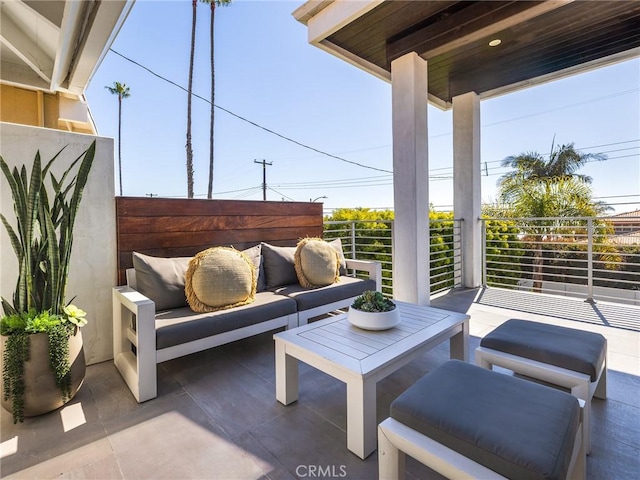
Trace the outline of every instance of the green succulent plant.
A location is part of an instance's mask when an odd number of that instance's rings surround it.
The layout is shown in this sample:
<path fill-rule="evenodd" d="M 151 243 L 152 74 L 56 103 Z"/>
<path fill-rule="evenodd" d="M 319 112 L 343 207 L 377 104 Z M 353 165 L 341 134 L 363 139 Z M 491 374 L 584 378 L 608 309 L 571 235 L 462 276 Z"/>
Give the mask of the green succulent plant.
<path fill-rule="evenodd" d="M 396 306 L 394 302 L 385 297 L 381 292 L 370 290 L 364 292 L 355 299 L 351 307 L 358 310 L 366 312 L 385 312 L 393 310 Z"/>

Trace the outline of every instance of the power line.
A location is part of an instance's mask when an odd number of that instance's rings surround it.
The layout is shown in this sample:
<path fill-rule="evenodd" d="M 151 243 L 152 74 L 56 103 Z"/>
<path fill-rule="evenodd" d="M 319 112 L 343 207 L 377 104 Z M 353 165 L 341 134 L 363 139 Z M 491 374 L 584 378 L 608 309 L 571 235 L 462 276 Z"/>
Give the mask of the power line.
<path fill-rule="evenodd" d="M 330 157 L 349 164 L 393 175 L 392 171 L 362 164 L 321 150 L 302 143 L 259 124 L 218 105 L 214 104 L 213 106 L 236 118 L 285 140 L 322 155 Z M 535 116 L 571 107 L 624 95 L 636 92 L 640 89 L 636 88 L 581 102 L 574 103 L 539 112 L 535 112 L 531 114 L 482 125 L 484 127 L 497 125 Z M 179 84 L 163 76 L 134 60 L 110 48 L 110 51 L 148 72 L 154 76 L 182 90 L 188 94 L 188 90 Z M 338 185 L 335 181 L 328 188 L 350 188 L 354 186 L 383 186 L 392 184 L 392 182 L 374 183 L 363 185 L 353 184 L 359 179 L 352 179 L 343 185 Z M 640 140 L 628 140 L 630 141 L 617 142 L 589 147 L 583 147 L 579 150 L 585 150 L 636 142 Z M 343 153 L 352 153 L 389 147 L 390 145 L 375 147 L 369 147 L 357 150 L 351 150 Z M 451 175 L 434 176 L 430 174 L 429 179 L 435 181 L 452 179 Z M 452 172 L 452 167 L 441 167 L 430 170 L 433 172 L 437 171 Z M 192 92 L 191 95 L 211 105 L 210 100 Z M 630 150 L 636 147 L 601 152 L 607 153 Z M 612 157 L 604 160 L 611 160 L 631 157 L 635 155 Z M 442 134 L 429 136 L 430 139 L 452 134 L 450 132 Z M 484 161 L 485 166 L 491 163 L 499 163 L 503 160 Z M 503 173 L 488 173 L 488 168 L 486 176 L 500 175 Z M 266 196 L 266 185 L 263 181 L 263 192 Z M 231 193 L 236 191 L 215 193 L 217 195 Z M 255 187 L 243 190 L 253 190 Z M 297 187 L 283 187 L 287 188 L 299 188 Z M 544 157 L 550 154 L 543 154 Z"/>
<path fill-rule="evenodd" d="M 312 151 L 356 166 L 386 173 L 393 173 L 392 171 L 366 165 L 323 151 L 300 142 L 261 125 L 218 105 L 213 106 L 245 122 L 285 140 Z M 482 125 L 482 127 L 491 126 L 518 120 L 584 104 L 624 95 L 638 91 L 640 89 L 636 88 L 585 101 L 567 105 L 547 110 L 488 124 Z M 110 48 L 110 51 L 150 73 L 158 78 L 175 86 L 188 93 L 188 90 L 177 83 L 157 73 L 136 61 Z M 581 149 L 589 149 L 615 145 L 625 143 L 629 143 L 638 140 L 634 140 L 626 142 L 619 142 L 590 147 L 584 147 Z M 210 100 L 192 92 L 193 96 L 211 105 Z M 379 148 L 384 148 L 389 146 L 389 145 L 378 147 L 368 147 L 359 151 L 364 151 Z M 428 137 L 433 138 L 448 135 L 452 133 L 447 133 Z M 352 150 L 344 153 L 351 153 L 358 152 L 358 150 Z M 500 162 L 500 160 L 493 162 Z"/>
<path fill-rule="evenodd" d="M 640 197 L 640 194 L 630 194 L 628 195 L 618 195 L 606 196 L 592 197 L 595 199 L 617 198 L 637 197 Z"/>
<path fill-rule="evenodd" d="M 214 103 L 213 106 L 235 117 L 256 127 L 290 142 L 307 149 L 315 152 L 338 160 L 347 163 L 364 168 L 387 173 L 392 173 L 391 171 L 366 165 L 340 157 L 302 143 L 252 121 Z M 110 48 L 109 50 L 126 60 L 147 71 L 158 78 L 175 86 L 188 93 L 188 90 L 176 83 L 162 76 L 141 64 Z M 191 95 L 206 102 L 211 105 L 211 101 L 203 97 L 192 92 Z"/>
<path fill-rule="evenodd" d="M 394 182 L 392 175 L 354 178 L 311 182 L 302 182 L 280 183 L 277 185 L 281 188 L 289 189 L 298 188 L 349 188 L 369 186 L 379 186 L 390 185 Z M 454 168 L 450 166 L 430 169 L 430 172 L 438 171 L 442 173 L 438 175 L 429 175 L 430 181 L 451 180 Z M 502 175 L 509 171 L 509 167 L 504 167 L 496 166 L 487 168 L 487 173 L 490 170 L 500 170 L 488 173 L 482 176 L 491 176 Z M 634 157 L 636 154 L 622 156 L 610 157 L 603 160 L 591 160 L 586 163 L 601 162 L 618 159 Z M 502 160 L 496 160 L 492 161 L 482 162 L 483 164 L 493 164 L 502 162 Z M 602 152 L 607 153 L 618 151 L 627 150 L 629 149 L 620 149 Z M 627 142 L 616 142 L 614 145 Z"/>
<path fill-rule="evenodd" d="M 288 200 L 293 201 L 297 201 L 293 199 L 270 187 L 269 186 L 269 190 L 270 190 L 276 193 L 282 197 L 287 199 Z"/>

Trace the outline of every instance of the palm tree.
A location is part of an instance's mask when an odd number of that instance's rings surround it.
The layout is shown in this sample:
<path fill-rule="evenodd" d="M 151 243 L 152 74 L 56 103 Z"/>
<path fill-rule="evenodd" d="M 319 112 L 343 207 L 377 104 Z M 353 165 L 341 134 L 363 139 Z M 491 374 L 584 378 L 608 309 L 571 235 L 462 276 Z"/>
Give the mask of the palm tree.
<path fill-rule="evenodd" d="M 197 0 L 192 0 L 192 24 L 191 35 L 190 58 L 189 70 L 188 87 L 187 112 L 186 150 L 187 187 L 188 193 L 188 198 L 193 198 L 194 194 L 194 178 L 193 155 L 191 129 L 192 101 L 193 74 L 195 50 L 196 20 L 197 8 Z"/>
<path fill-rule="evenodd" d="M 105 86 L 112 94 L 118 95 L 118 160 L 119 182 L 119 188 L 120 196 L 124 195 L 123 194 L 122 183 L 122 174 L 121 151 L 121 125 L 122 99 L 130 97 L 130 90 L 125 83 L 115 82 L 114 83 L 113 87 Z"/>
<path fill-rule="evenodd" d="M 215 8 L 218 6 L 228 6 L 232 0 L 201 0 L 210 5 L 210 57 L 211 79 L 211 100 L 210 123 L 210 144 L 209 167 L 209 177 L 207 197 L 208 199 L 212 199 L 213 183 L 214 151 L 214 110 L 215 88 L 214 48 L 214 35 L 215 13 Z"/>
<path fill-rule="evenodd" d="M 502 167 L 513 167 L 515 170 L 503 175 L 498 182 L 500 201 L 506 205 L 514 217 L 529 218 L 570 217 L 588 217 L 600 215 L 610 209 L 605 203 L 593 201 L 590 184 L 593 180 L 588 176 L 574 173 L 590 160 L 606 160 L 605 154 L 584 154 L 575 150 L 573 143 L 556 148 L 552 147 L 548 160 L 538 153 L 531 152 L 505 158 L 502 162 Z M 544 220 L 537 226 L 533 226 L 528 222 L 523 228 L 536 248 L 533 272 L 533 291 L 541 291 L 543 267 L 543 242 L 550 240 L 554 232 L 555 220 Z M 576 226 L 582 225 L 578 220 Z"/>
<path fill-rule="evenodd" d="M 579 179 L 585 183 L 590 184 L 592 180 L 589 176 L 574 173 L 580 168 L 590 161 L 601 161 L 607 159 L 606 155 L 598 153 L 591 153 L 585 154 L 576 150 L 573 143 L 562 145 L 555 149 L 553 143 L 548 161 L 540 154 L 536 152 L 529 152 L 514 156 L 509 156 L 502 160 L 501 166 L 514 168 L 515 170 L 502 176 L 498 182 L 500 189 L 509 189 L 513 184 L 523 180 L 530 180 L 548 178 L 573 177 Z"/>

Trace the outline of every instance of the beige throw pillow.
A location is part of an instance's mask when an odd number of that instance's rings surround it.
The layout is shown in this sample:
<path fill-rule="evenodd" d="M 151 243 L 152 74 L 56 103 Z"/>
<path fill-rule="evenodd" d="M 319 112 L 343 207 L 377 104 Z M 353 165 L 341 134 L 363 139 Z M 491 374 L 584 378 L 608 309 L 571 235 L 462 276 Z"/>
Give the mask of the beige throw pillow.
<path fill-rule="evenodd" d="M 332 245 L 320 238 L 306 238 L 298 242 L 294 256 L 295 263 L 294 264 L 296 272 L 300 285 L 306 288 L 315 288 L 329 285 L 336 282 L 339 278 L 340 261 L 337 251 Z"/>
<path fill-rule="evenodd" d="M 254 265 L 245 254 L 230 247 L 213 247 L 199 253 L 190 261 L 186 274 L 185 289 L 188 302 L 192 310 L 202 313 L 215 311 L 247 304 L 253 302 L 255 297 L 257 280 Z"/>

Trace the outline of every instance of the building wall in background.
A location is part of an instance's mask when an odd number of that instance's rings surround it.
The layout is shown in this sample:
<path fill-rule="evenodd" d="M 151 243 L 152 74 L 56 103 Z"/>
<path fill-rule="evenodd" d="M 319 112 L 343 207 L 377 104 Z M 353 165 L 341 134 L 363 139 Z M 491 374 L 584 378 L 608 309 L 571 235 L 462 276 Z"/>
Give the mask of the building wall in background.
<path fill-rule="evenodd" d="M 81 133 L 95 134 L 95 130 L 86 104 L 83 99 L 77 96 L 60 93 L 48 93 L 38 90 L 27 89 L 4 84 L 0 84 L 0 121 L 24 125 L 35 126 Z"/>
<path fill-rule="evenodd" d="M 74 243 L 66 299 L 70 300 L 75 296 L 73 303 L 86 311 L 89 322 L 82 330 L 87 363 L 92 364 L 112 358 L 112 310 L 111 289 L 116 283 L 116 240 L 114 168 L 114 139 L 0 122 L 0 154 L 11 168 L 25 164 L 29 174 L 36 151 L 40 151 L 43 162 L 52 158 L 62 147 L 67 146 L 51 171 L 58 176 L 96 139 L 96 154 L 88 182 L 85 188 L 74 230 Z M 0 230 L 0 295 L 10 301 L 15 289 L 18 267 L 17 261 L 4 226 Z M 0 181 L 0 212 L 15 226 L 13 206 L 10 190 L 3 175 Z"/>

